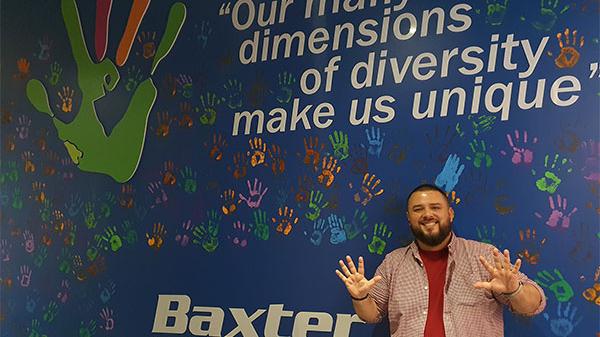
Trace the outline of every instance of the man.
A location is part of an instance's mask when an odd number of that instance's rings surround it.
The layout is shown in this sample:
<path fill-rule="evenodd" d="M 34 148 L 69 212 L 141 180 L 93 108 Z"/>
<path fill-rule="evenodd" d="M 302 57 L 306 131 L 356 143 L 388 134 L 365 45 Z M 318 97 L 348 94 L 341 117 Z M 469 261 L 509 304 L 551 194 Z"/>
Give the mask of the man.
<path fill-rule="evenodd" d="M 364 259 L 359 256 L 358 269 L 349 255 L 345 261 L 339 260 L 341 271 L 336 269 L 336 274 L 344 282 L 351 297 L 355 311 L 361 319 L 369 323 L 378 323 L 384 316 L 388 316 L 391 336 L 459 337 L 472 336 L 503 336 L 503 305 L 507 305 L 512 312 L 527 316 L 539 314 L 545 307 L 545 297 L 542 289 L 519 270 L 522 261 L 518 258 L 512 266 L 508 249 L 501 253 L 491 245 L 457 237 L 451 232 L 454 213 L 443 190 L 433 185 L 424 184 L 414 189 L 407 198 L 407 218 L 416 240 L 408 246 L 397 249 L 387 255 L 371 280 L 364 277 Z"/>

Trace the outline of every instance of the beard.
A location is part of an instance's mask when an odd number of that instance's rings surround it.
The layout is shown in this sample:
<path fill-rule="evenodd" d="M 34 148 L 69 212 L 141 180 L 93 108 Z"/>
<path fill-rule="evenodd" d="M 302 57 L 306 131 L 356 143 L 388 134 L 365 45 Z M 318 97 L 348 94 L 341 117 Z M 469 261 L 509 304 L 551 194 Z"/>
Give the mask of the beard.
<path fill-rule="evenodd" d="M 440 223 L 438 226 L 439 230 L 437 234 L 429 234 L 424 231 L 420 226 L 421 225 L 413 226 L 412 224 L 409 226 L 413 234 L 417 240 L 429 246 L 434 247 L 440 244 L 449 236 L 452 229 L 452 223 L 448 222 L 447 224 Z"/>

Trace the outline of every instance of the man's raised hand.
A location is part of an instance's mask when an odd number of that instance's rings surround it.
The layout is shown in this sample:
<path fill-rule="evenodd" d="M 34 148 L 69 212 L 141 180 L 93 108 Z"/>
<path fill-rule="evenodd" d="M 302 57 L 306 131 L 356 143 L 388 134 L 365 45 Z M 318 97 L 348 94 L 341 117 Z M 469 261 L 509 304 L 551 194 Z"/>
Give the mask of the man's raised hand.
<path fill-rule="evenodd" d="M 355 299 L 360 299 L 364 298 L 368 295 L 370 290 L 377 282 L 381 280 L 382 276 L 376 276 L 369 280 L 364 275 L 364 261 L 362 257 L 359 257 L 358 264 L 358 271 L 350 255 L 346 257 L 346 264 L 343 260 L 339 260 L 339 263 L 341 271 L 336 269 L 336 274 L 345 284 L 350 295 Z"/>

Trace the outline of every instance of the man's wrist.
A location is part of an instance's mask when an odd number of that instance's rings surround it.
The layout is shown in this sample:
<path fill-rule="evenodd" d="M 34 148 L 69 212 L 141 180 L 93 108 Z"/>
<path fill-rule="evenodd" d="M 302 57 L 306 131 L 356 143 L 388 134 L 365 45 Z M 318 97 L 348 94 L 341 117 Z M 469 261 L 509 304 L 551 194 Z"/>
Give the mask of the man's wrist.
<path fill-rule="evenodd" d="M 350 296 L 353 301 L 361 301 L 366 300 L 369 296 L 368 292 L 364 297 L 360 298 L 355 297 L 351 295 Z"/>
<path fill-rule="evenodd" d="M 519 282 L 517 289 L 514 290 L 514 291 L 506 293 L 503 292 L 502 295 L 506 296 L 509 298 L 511 298 L 515 296 L 523 290 L 524 284 L 520 279 Z"/>

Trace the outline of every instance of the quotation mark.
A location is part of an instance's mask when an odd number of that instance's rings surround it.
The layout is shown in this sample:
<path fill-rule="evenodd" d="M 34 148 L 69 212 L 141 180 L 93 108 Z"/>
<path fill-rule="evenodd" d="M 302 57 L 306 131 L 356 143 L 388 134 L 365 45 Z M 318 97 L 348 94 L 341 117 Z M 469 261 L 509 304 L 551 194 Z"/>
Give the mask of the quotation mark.
<path fill-rule="evenodd" d="M 593 78 L 596 74 L 599 78 L 600 77 L 600 73 L 598 71 L 598 62 L 595 62 L 590 64 L 590 73 L 591 71 L 589 78 Z"/>
<path fill-rule="evenodd" d="M 230 8 L 231 2 L 226 2 L 228 3 L 223 3 L 220 8 L 219 13 L 220 16 L 226 15 L 230 14 Z"/>

